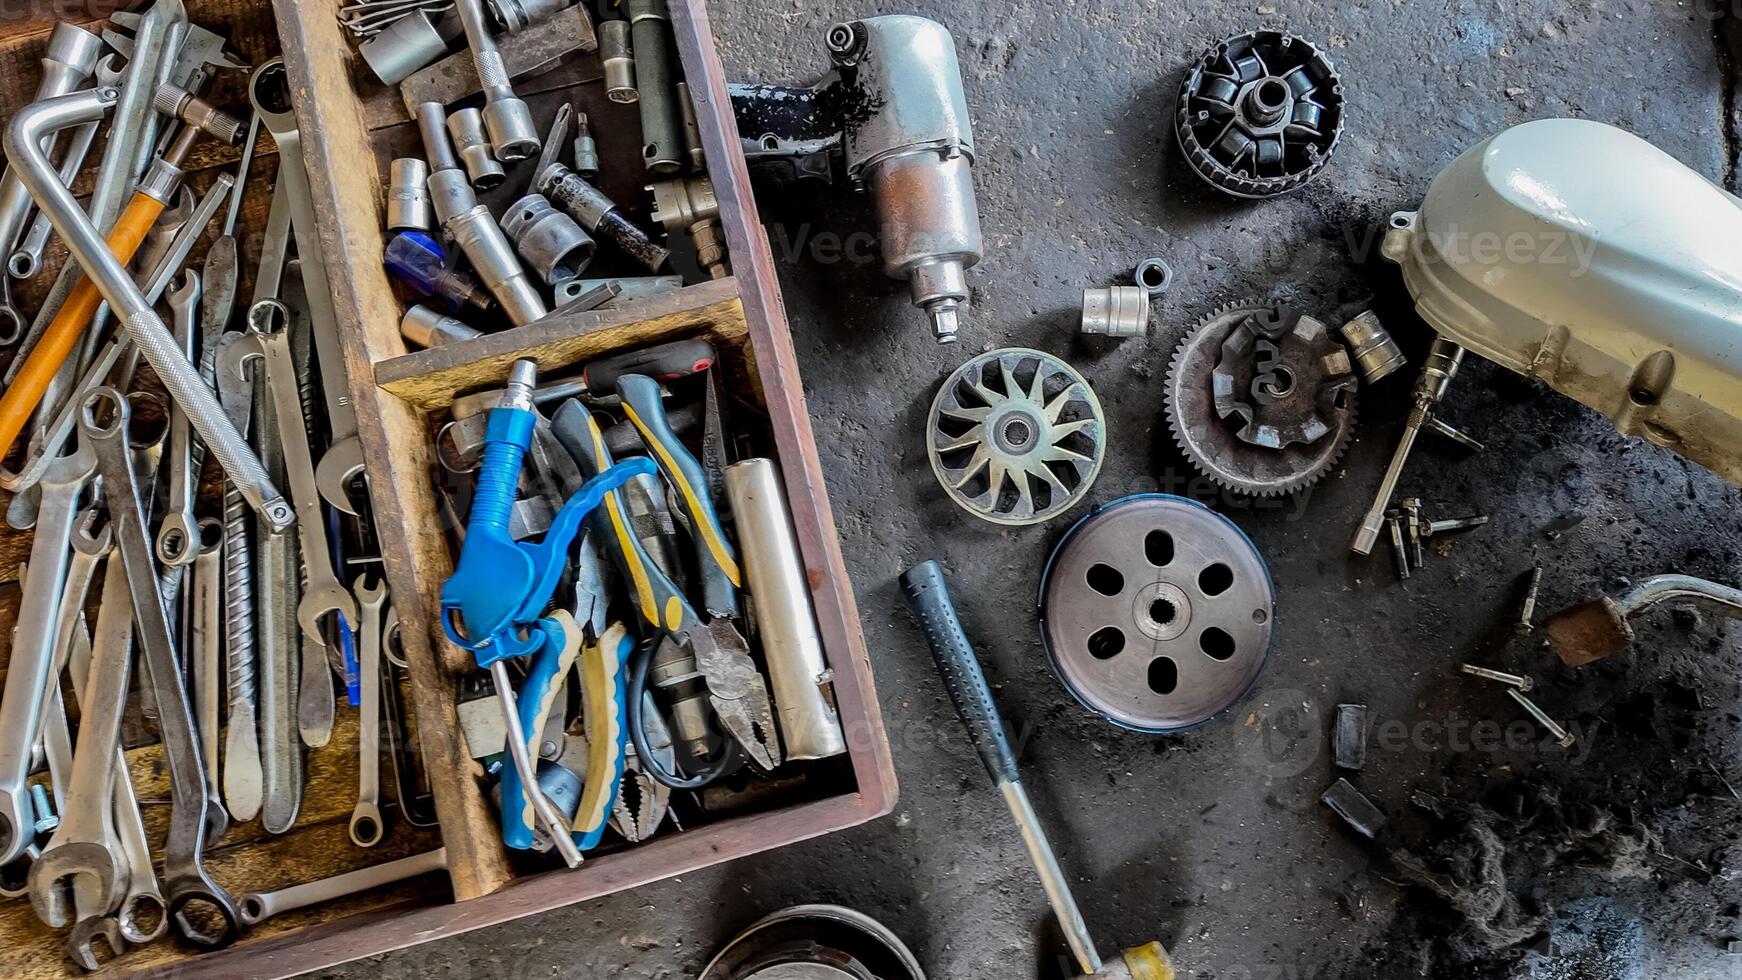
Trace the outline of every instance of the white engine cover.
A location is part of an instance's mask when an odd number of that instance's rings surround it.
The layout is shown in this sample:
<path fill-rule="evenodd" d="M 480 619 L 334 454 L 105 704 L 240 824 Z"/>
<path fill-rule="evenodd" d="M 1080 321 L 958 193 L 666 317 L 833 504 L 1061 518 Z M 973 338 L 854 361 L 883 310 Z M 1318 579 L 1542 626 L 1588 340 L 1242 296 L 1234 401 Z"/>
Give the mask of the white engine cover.
<path fill-rule="evenodd" d="M 1742 485 L 1742 202 L 1651 144 L 1620 129 L 1588 120 L 1548 119 L 1517 125 L 1462 153 L 1435 178 L 1419 210 L 1394 214 L 1381 250 L 1400 267 L 1420 314 L 1445 337 L 1518 373 L 1530 375 L 1608 416 L 1622 433 L 1645 436 Z"/>

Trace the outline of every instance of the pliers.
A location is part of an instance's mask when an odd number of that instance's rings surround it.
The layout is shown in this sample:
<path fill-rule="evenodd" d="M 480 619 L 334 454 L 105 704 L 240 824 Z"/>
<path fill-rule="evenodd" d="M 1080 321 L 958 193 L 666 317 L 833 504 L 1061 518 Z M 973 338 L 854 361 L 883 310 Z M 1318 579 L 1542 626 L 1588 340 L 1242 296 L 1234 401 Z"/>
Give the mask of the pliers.
<path fill-rule="evenodd" d="M 683 500 L 694 524 L 698 551 L 708 554 L 702 565 L 704 604 L 712 618 L 704 622 L 693 605 L 649 557 L 633 530 L 618 491 L 608 494 L 601 509 L 614 554 L 634 587 L 637 609 L 646 621 L 673 639 L 693 656 L 707 686 L 711 708 L 752 765 L 765 772 L 780 765 L 781 751 L 767 687 L 732 619 L 738 614 L 735 590 L 739 575 L 735 557 L 718 523 L 699 466 L 670 431 L 658 402 L 657 383 L 644 376 L 628 375 L 618 381 L 627 414 L 633 396 L 639 405 L 631 419 L 639 431 L 655 433 L 650 444 L 660 468 Z M 576 402 L 558 411 L 557 434 L 587 474 L 609 470 L 614 462 L 595 419 Z M 585 417 L 584 439 L 572 439 L 574 426 L 562 424 L 565 413 L 578 413 Z M 644 388 L 636 379 L 654 387 L 652 409 L 645 404 Z"/>

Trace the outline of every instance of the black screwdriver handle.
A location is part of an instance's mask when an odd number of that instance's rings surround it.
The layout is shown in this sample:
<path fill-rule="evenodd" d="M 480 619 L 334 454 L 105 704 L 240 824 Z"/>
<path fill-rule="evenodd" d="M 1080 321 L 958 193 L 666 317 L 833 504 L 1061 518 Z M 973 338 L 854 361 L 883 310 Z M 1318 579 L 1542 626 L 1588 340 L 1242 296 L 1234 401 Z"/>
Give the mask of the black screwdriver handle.
<path fill-rule="evenodd" d="M 963 629 L 950 596 L 944 574 L 937 561 L 926 561 L 907 570 L 899 579 L 909 604 L 924 630 L 939 671 L 958 712 L 993 781 L 1000 786 L 1020 780 L 1016 763 L 1001 717 L 975 653 Z"/>

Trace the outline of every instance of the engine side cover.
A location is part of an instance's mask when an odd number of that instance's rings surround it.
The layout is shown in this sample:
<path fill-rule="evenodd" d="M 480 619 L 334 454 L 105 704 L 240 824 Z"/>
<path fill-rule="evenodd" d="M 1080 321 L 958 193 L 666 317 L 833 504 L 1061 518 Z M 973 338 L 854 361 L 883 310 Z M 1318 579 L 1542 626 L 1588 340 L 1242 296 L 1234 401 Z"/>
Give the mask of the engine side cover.
<path fill-rule="evenodd" d="M 1447 338 L 1519 373 L 1529 375 L 1608 416 L 1622 433 L 1644 436 L 1742 485 L 1742 202 L 1648 142 L 1617 128 L 1585 120 L 1548 118 L 1515 126 L 1462 153 L 1435 178 L 1419 210 L 1394 214 L 1381 250 L 1400 267 L 1420 314 Z"/>

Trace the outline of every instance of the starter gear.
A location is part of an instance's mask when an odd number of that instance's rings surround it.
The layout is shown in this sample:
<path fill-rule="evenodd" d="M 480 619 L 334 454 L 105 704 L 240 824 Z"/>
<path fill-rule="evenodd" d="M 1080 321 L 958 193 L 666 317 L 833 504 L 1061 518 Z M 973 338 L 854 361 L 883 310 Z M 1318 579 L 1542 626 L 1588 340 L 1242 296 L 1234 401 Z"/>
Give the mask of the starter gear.
<path fill-rule="evenodd" d="M 1247 301 L 1227 305 L 1211 313 L 1179 343 L 1171 361 L 1167 381 L 1167 410 L 1175 441 L 1198 468 L 1222 486 L 1240 493 L 1263 497 L 1279 496 L 1314 484 L 1340 459 L 1353 432 L 1357 383 L 1347 351 L 1328 328 L 1317 319 L 1275 304 Z"/>
<path fill-rule="evenodd" d="M 1344 102 L 1340 78 L 1331 60 L 1316 46 L 1297 35 L 1261 30 L 1230 37 L 1207 51 L 1189 69 L 1178 100 L 1175 119 L 1176 137 L 1190 165 L 1207 183 L 1231 195 L 1244 198 L 1269 198 L 1297 189 L 1316 177 L 1328 162 L 1342 135 Z"/>

